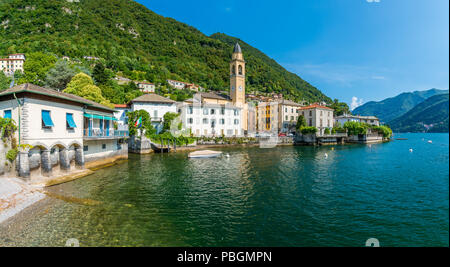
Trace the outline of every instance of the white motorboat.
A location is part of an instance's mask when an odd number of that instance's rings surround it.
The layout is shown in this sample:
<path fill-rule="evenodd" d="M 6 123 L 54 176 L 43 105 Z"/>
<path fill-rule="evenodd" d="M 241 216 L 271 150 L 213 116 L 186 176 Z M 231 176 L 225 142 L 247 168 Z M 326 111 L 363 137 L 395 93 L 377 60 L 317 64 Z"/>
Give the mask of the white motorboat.
<path fill-rule="evenodd" d="M 222 152 L 218 151 L 206 150 L 200 150 L 202 151 L 197 151 L 189 153 L 188 157 L 191 158 L 213 158 L 218 157 L 222 155 Z"/>

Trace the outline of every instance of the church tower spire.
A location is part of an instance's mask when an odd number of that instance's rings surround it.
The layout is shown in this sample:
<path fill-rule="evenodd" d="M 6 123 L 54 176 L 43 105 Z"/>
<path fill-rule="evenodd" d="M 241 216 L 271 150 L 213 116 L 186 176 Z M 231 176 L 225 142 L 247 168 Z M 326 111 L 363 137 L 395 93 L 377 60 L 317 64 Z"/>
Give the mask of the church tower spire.
<path fill-rule="evenodd" d="M 245 66 L 246 62 L 244 60 L 243 54 L 239 43 L 236 43 L 234 49 L 232 56 L 232 59 L 230 63 L 230 95 L 232 100 L 235 105 L 239 106 L 245 104 Z"/>

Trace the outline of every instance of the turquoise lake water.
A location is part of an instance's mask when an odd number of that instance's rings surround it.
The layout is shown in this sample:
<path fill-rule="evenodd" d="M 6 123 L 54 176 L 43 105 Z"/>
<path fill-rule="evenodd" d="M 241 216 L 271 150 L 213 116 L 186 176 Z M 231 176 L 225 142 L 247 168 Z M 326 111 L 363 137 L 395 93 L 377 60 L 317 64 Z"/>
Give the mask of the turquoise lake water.
<path fill-rule="evenodd" d="M 32 216 L 25 216 L 9 230 L 0 230 L 0 242 L 4 245 L 63 246 L 68 238 L 77 238 L 82 246 L 364 246 L 367 239 L 376 237 L 382 246 L 449 246 L 449 134 L 397 134 L 395 138 L 408 138 L 408 140 L 372 145 L 354 145 L 327 147 L 296 147 L 286 146 L 269 149 L 251 148 L 222 148 L 231 158 L 203 159 L 188 159 L 186 153 L 141 156 L 131 155 L 128 162 L 98 171 L 91 176 L 51 188 L 51 192 L 68 196 L 99 201 L 99 205 L 89 206 L 54 199 Z"/>

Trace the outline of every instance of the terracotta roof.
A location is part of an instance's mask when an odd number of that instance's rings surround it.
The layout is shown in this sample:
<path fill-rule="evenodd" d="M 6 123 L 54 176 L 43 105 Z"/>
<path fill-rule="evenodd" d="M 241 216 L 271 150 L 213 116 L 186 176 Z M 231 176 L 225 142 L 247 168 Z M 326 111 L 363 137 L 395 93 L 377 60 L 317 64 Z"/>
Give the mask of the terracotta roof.
<path fill-rule="evenodd" d="M 324 106 L 317 104 L 313 104 L 308 106 L 302 107 L 300 107 L 299 110 L 304 110 L 318 108 L 331 110 L 335 110 L 334 109 Z"/>
<path fill-rule="evenodd" d="M 139 84 L 143 84 L 154 85 L 153 83 L 145 82 L 136 82 Z"/>
<path fill-rule="evenodd" d="M 0 61 L 26 61 L 23 59 L 9 58 L 1 59 L 0 57 Z"/>
<path fill-rule="evenodd" d="M 146 94 L 132 100 L 130 102 L 144 102 L 161 103 L 170 103 L 168 104 L 176 103 L 176 101 L 164 97 L 153 93 L 149 94 Z"/>
<path fill-rule="evenodd" d="M 126 108 L 129 106 L 126 104 L 115 104 L 115 106 L 114 104 L 115 108 Z"/>
<path fill-rule="evenodd" d="M 0 97 L 3 96 L 12 94 L 25 92 L 32 93 L 40 95 L 44 95 L 70 101 L 84 104 L 88 106 L 97 108 L 109 111 L 116 111 L 113 109 L 105 106 L 90 100 L 71 94 L 60 92 L 56 90 L 42 87 L 33 84 L 27 83 L 26 84 L 22 84 L 8 89 L 0 92 Z"/>

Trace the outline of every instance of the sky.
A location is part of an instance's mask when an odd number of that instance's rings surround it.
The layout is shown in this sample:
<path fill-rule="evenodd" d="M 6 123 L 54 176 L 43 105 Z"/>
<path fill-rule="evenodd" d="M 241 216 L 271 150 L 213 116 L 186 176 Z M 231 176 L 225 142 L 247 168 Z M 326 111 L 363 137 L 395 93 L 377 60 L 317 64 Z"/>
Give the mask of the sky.
<path fill-rule="evenodd" d="M 369 101 L 379 101 L 406 91 L 425 90 L 433 88 L 449 89 L 449 0 L 443 0 L 263 0 L 137 0 L 159 15 L 172 18 L 195 27 L 207 35 L 220 32 L 239 38 L 260 50 L 275 60 L 288 70 L 295 73 L 330 97 L 348 103 L 353 108 Z"/>

